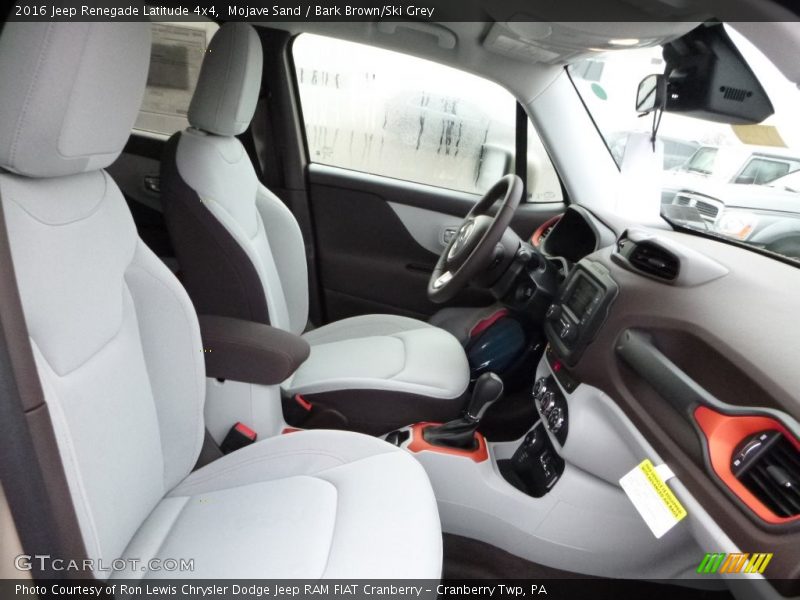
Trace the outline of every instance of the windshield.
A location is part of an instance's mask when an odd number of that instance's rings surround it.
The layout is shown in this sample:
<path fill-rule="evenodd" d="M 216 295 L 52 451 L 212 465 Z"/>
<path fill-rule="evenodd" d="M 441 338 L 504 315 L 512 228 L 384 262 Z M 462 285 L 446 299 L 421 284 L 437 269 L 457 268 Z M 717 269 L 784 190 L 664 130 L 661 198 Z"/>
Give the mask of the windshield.
<path fill-rule="evenodd" d="M 662 48 L 630 49 L 601 54 L 570 66 L 570 73 L 575 84 L 626 181 L 636 184 L 641 199 L 651 194 L 663 217 L 673 224 L 724 237 L 800 260 L 800 123 L 796 116 L 796 107 L 800 105 L 800 91 L 759 51 L 733 29 L 727 28 L 728 33 L 766 90 L 776 113 L 759 125 L 729 125 L 672 113 L 663 113 L 655 146 L 651 143 L 652 115 L 641 117 L 635 111 L 635 96 L 640 81 L 649 74 L 664 73 Z M 649 163 L 650 172 L 641 166 Z"/>

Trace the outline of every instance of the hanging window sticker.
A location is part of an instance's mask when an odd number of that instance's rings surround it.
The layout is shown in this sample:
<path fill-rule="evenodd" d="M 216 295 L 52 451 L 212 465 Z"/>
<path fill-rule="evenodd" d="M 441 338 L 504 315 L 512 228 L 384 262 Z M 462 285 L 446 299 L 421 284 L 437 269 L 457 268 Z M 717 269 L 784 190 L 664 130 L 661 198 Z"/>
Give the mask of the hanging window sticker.
<path fill-rule="evenodd" d="M 165 134 L 169 135 L 188 126 L 187 115 L 188 109 L 198 78 L 207 44 L 207 29 L 198 26 L 154 23 L 152 27 L 152 49 L 146 89 L 141 108 L 135 125 L 135 129 Z"/>

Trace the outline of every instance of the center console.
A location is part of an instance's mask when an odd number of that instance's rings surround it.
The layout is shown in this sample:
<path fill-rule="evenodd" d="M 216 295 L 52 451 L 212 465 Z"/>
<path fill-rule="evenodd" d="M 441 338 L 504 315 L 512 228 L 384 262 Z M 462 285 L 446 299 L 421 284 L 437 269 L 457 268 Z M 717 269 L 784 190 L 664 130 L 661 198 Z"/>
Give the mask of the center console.
<path fill-rule="evenodd" d="M 512 452 L 495 456 L 494 465 L 502 479 L 529 497 L 542 498 L 552 490 L 564 473 L 565 463 L 561 450 L 567 441 L 569 425 L 569 409 L 565 394 L 572 394 L 578 385 L 567 368 L 575 364 L 606 318 L 609 307 L 618 293 L 618 288 L 605 266 L 585 258 L 575 266 L 564 282 L 548 311 L 544 328 L 550 343 L 543 361 L 538 368 L 530 399 L 538 417 L 521 440 L 517 440 Z M 484 463 L 488 457 L 486 440 L 477 432 L 480 421 L 488 406 L 502 398 L 502 380 L 493 373 L 485 373 L 476 380 L 471 399 L 463 416 L 445 424 L 421 423 L 387 434 L 385 439 L 418 455 L 423 461 L 434 460 L 433 455 L 467 458 L 476 463 Z"/>
<path fill-rule="evenodd" d="M 549 433 L 563 446 L 567 435 L 567 402 L 552 376 L 537 378 L 532 390 L 532 400 L 540 418 L 536 424 L 525 436 L 522 442 L 510 459 L 498 460 L 498 467 L 502 476 L 516 488 L 533 497 L 540 497 L 547 493 L 556 483 L 564 470 L 565 464 L 563 459 L 555 448 L 550 438 Z"/>
<path fill-rule="evenodd" d="M 605 267 L 599 263 L 584 259 L 576 265 L 565 281 L 559 293 L 547 312 L 544 330 L 550 344 L 557 355 L 567 366 L 574 366 L 578 361 L 585 348 L 592 340 L 607 317 L 609 307 L 618 293 L 618 287 Z"/>
<path fill-rule="evenodd" d="M 607 268 L 598 263 L 584 259 L 572 270 L 546 314 L 545 330 L 549 343 L 545 358 L 549 367 L 549 373 L 536 379 L 532 389 L 532 400 L 540 420 L 527 434 L 512 456 L 497 462 L 501 475 L 516 488 L 533 497 L 541 497 L 550 491 L 563 473 L 565 466 L 563 458 L 555 446 L 564 447 L 568 433 L 568 405 L 562 389 L 571 394 L 577 386 L 566 367 L 575 365 L 586 347 L 590 343 L 605 320 L 610 306 L 619 291 Z"/>
<path fill-rule="evenodd" d="M 502 477 L 517 489 L 534 498 L 540 498 L 550 491 L 564 471 L 565 463 L 553 446 L 545 431 L 545 427 L 540 422 L 526 434 L 521 444 L 511 458 L 498 460 L 497 465 Z"/>
<path fill-rule="evenodd" d="M 497 385 L 488 379 L 477 385 L 463 418 L 448 424 L 419 423 L 388 434 L 386 440 L 413 454 L 425 470 L 433 486 L 444 531 L 480 540 L 531 561 L 559 569 L 566 565 L 576 572 L 609 577 L 659 579 L 696 576 L 697 544 L 693 538 L 695 510 L 668 535 L 657 540 L 619 486 L 619 479 L 646 458 L 662 462 L 609 396 L 586 381 L 578 382 L 573 368 L 602 325 L 619 289 L 604 268 L 584 258 L 576 265 L 559 290 L 544 329 L 550 343 L 538 364 L 527 364 L 529 386 L 525 399 L 510 395 L 498 397 Z M 496 399 L 498 410 L 508 401 L 526 402 L 525 429 L 514 439 L 485 439 L 476 428 L 485 407 Z M 674 492 L 686 506 L 696 506 L 679 485 Z"/>

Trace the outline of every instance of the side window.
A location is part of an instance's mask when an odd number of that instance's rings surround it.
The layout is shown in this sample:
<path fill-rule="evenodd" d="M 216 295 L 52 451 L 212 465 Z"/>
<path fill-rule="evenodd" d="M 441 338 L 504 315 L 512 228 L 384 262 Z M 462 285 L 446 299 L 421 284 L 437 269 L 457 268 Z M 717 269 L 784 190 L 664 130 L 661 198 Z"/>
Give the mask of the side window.
<path fill-rule="evenodd" d="M 206 48 L 218 25 L 212 22 L 188 22 L 186 23 L 153 23 L 151 56 L 146 88 L 141 108 L 134 125 L 135 130 L 168 136 L 188 126 L 187 116 L 189 104 L 196 85 Z"/>
<path fill-rule="evenodd" d="M 516 103 L 512 95 L 500 86 L 479 77 L 429 61 L 369 46 L 303 33 L 294 41 L 293 52 L 310 160 L 317 163 L 471 193 L 484 193 L 500 176 L 513 171 L 514 165 Z M 560 182 L 536 132 L 530 127 L 529 132 L 528 178 L 532 201 L 562 201 Z"/>
<path fill-rule="evenodd" d="M 539 136 L 529 121 L 527 136 L 527 170 L 528 202 L 563 202 L 563 194 L 560 180 Z"/>

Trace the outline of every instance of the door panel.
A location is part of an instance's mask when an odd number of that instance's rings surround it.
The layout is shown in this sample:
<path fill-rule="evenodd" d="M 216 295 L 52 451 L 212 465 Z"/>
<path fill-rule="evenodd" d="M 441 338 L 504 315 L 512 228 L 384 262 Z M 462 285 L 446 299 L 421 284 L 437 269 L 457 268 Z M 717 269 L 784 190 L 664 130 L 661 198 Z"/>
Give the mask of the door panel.
<path fill-rule="evenodd" d="M 388 204 L 399 218 L 407 231 L 419 245 L 437 256 L 443 251 L 449 241 L 457 231 L 462 221 L 462 217 L 434 211 L 428 209 L 390 201 Z"/>
<path fill-rule="evenodd" d="M 429 301 L 426 294 L 428 279 L 443 246 L 436 238 L 446 227 L 457 226 L 478 199 L 475 195 L 311 163 L 308 168 L 311 203 L 318 250 L 321 282 L 329 321 L 356 315 L 383 312 L 426 319 L 442 307 Z M 548 204 L 524 204 L 518 211 L 511 226 L 522 237 L 529 237 L 538 225 L 564 209 L 562 203 Z M 467 288 L 449 306 L 486 306 L 494 300 L 486 290 Z"/>

